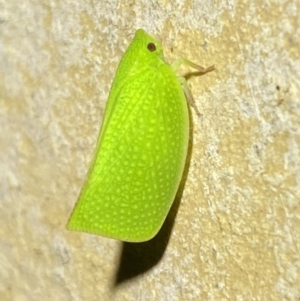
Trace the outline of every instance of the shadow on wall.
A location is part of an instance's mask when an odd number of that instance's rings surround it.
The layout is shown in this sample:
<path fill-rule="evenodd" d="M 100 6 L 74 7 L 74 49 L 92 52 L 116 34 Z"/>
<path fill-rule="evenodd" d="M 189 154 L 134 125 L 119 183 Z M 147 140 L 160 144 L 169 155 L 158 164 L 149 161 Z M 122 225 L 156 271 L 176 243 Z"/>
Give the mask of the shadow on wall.
<path fill-rule="evenodd" d="M 172 207 L 162 227 L 156 236 L 150 240 L 145 242 L 139 243 L 134 243 L 124 242 L 122 248 L 120 263 L 116 274 L 115 281 L 114 285 L 116 286 L 127 280 L 128 280 L 146 272 L 156 265 L 161 259 L 164 253 L 169 241 L 170 236 L 173 226 L 178 209 L 180 201 L 180 197 L 176 198 Z"/>

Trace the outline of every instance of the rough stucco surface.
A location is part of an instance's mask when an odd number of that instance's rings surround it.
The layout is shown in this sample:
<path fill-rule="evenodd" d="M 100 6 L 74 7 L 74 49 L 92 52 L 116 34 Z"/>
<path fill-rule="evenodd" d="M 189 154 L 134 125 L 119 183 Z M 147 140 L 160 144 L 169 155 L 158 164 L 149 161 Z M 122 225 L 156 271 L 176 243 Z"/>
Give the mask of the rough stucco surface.
<path fill-rule="evenodd" d="M 258 1 L 88 1 L 16 1 L 0 2 L 0 291 L 1 301 L 54 300 L 240 300 L 300 300 L 300 39 L 300 4 L 298 0 Z M 136 29 L 141 27 L 163 40 L 166 58 L 171 61 L 178 57 L 185 57 L 204 66 L 215 64 L 217 70 L 202 77 L 189 77 L 189 84 L 203 118 L 198 117 L 192 109 L 193 141 L 184 185 L 164 234 L 147 243 L 134 245 L 86 234 L 66 231 L 65 225 L 80 190 L 93 152 L 109 89 L 117 64 Z"/>

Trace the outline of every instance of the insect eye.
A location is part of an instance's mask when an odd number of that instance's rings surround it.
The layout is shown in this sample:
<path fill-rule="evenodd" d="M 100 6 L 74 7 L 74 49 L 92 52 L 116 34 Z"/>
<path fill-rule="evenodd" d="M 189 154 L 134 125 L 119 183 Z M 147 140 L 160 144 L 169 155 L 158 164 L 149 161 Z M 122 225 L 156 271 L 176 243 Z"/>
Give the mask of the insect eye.
<path fill-rule="evenodd" d="M 150 52 L 154 52 L 156 49 L 156 45 L 153 43 L 148 43 L 147 48 Z"/>

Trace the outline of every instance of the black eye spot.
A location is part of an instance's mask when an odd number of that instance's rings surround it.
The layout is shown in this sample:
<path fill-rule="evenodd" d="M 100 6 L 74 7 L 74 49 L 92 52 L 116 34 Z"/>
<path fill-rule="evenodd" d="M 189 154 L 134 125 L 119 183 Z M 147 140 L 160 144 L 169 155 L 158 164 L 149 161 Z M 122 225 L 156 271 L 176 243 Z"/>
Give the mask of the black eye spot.
<path fill-rule="evenodd" d="M 147 46 L 147 47 L 150 52 L 154 52 L 156 49 L 156 45 L 153 43 L 149 43 Z"/>

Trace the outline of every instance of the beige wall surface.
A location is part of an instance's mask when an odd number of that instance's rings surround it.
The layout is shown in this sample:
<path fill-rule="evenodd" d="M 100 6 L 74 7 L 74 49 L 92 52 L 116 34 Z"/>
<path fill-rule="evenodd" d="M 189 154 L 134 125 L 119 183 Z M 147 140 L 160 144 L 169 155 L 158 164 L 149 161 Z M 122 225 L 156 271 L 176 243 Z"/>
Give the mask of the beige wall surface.
<path fill-rule="evenodd" d="M 0 280 L 0 301 L 41 301 L 174 300 L 300 300 L 300 4 L 298 0 L 243 1 L 157 0 L 98 1 L 92 0 L 63 1 L 5 0 L 0 3 Z M 202 117 L 198 117 L 192 108 L 192 143 L 184 180 L 170 214 L 160 233 L 151 241 L 138 244 L 125 243 L 94 235 L 67 231 L 65 226 L 82 186 L 94 149 L 111 83 L 120 58 L 138 28 L 142 28 L 162 40 L 166 59 L 170 62 L 182 56 L 204 66 L 215 65 L 217 71 L 201 76 L 189 76 L 188 82 Z M 190 68 L 181 68 L 180 73 L 185 74 Z"/>

